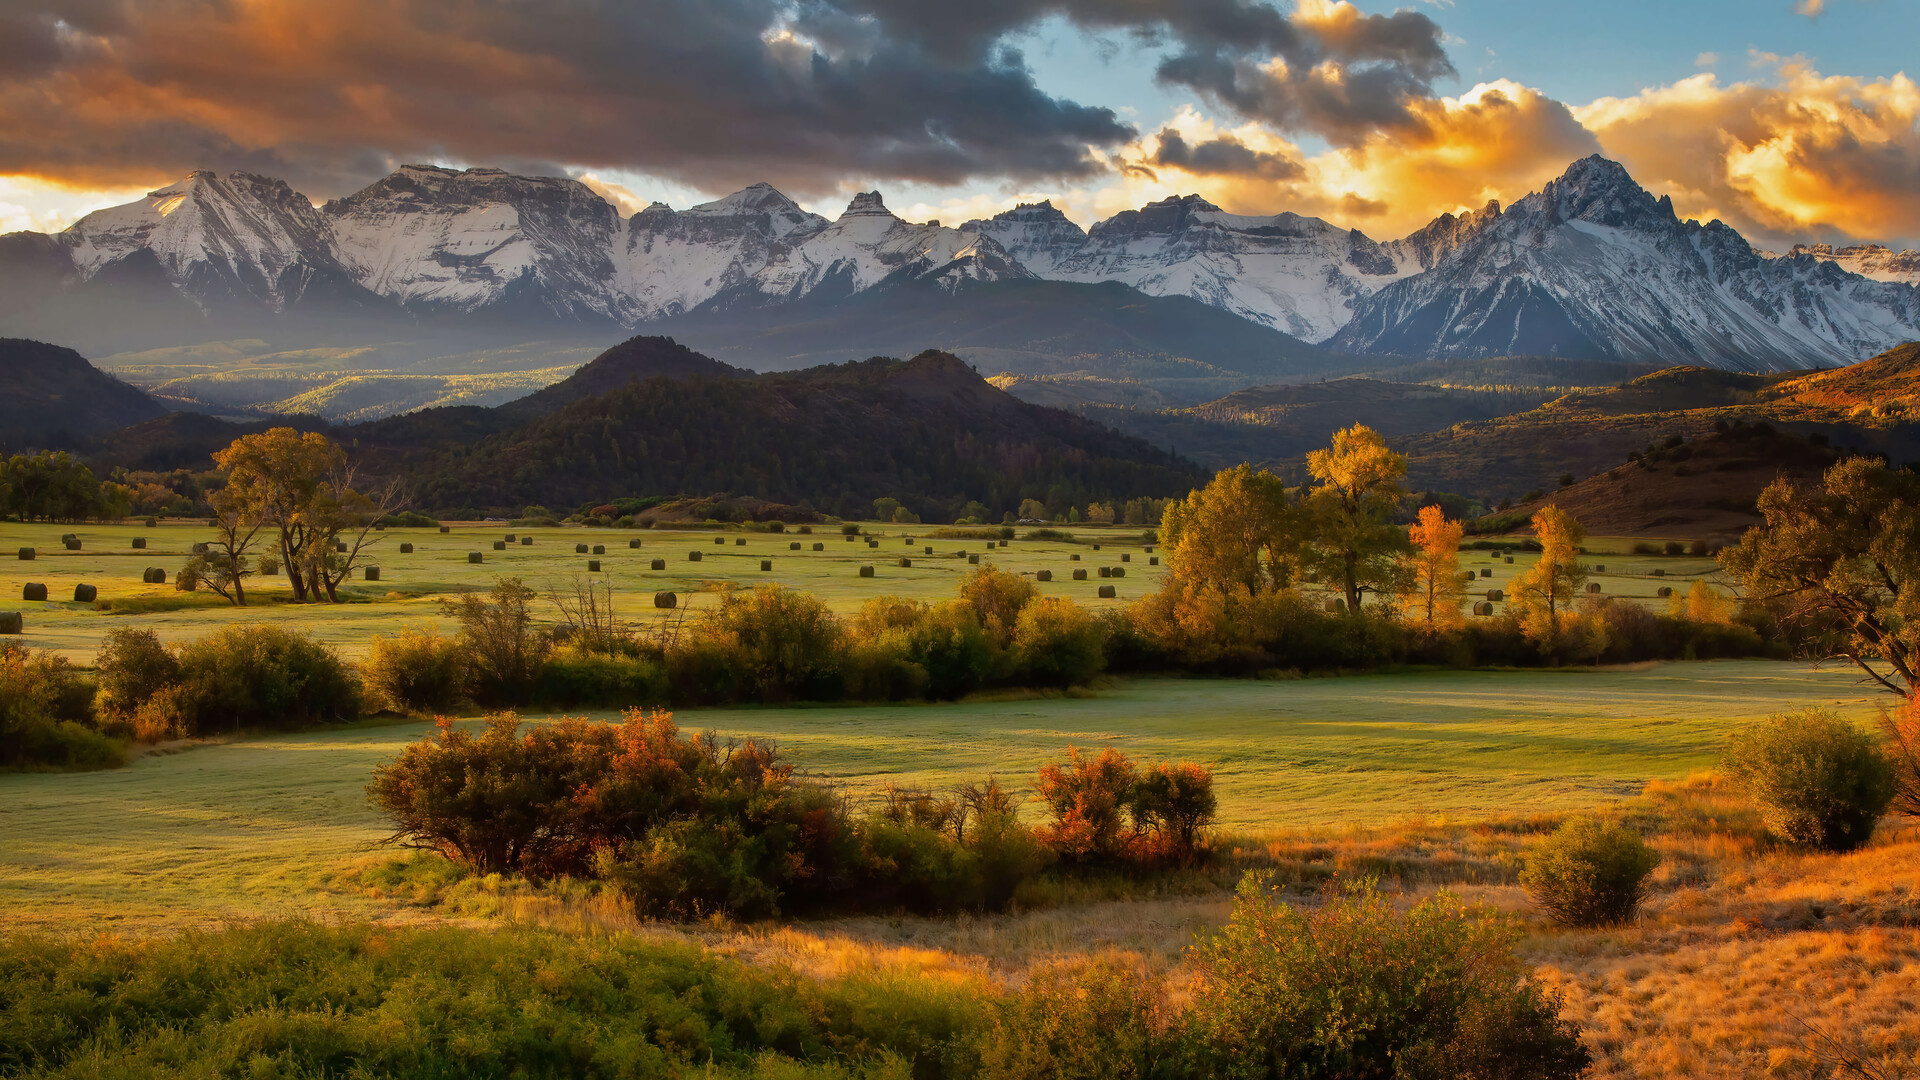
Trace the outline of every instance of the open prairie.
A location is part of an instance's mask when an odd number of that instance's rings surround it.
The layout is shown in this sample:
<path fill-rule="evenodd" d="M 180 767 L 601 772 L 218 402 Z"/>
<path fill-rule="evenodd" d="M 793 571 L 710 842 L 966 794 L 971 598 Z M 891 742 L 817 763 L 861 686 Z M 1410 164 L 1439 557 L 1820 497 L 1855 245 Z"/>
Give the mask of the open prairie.
<path fill-rule="evenodd" d="M 424 623 L 450 628 L 438 601 L 445 596 L 488 588 L 500 576 L 518 576 L 538 590 L 567 587 L 596 560 L 614 591 L 621 619 L 638 622 L 675 617 L 652 606 L 655 591 L 676 591 L 685 609 L 700 610 L 719 589 L 772 582 L 818 595 L 837 611 L 848 614 L 872 597 L 893 594 L 929 601 L 949 598 L 971 567 L 970 558 L 1016 573 L 1053 572 L 1039 590 L 1099 609 L 1138 599 L 1157 588 L 1161 571 L 1137 527 L 1073 527 L 1073 541 L 1024 539 L 1025 527 L 1002 549 L 983 540 L 931 539 L 935 526 L 864 525 L 868 534 L 850 540 L 828 525 L 810 534 L 750 532 L 725 527 L 639 530 L 572 527 L 522 528 L 502 523 L 460 523 L 445 535 L 432 528 L 380 531 L 363 562 L 379 568 L 379 582 L 367 582 L 359 571 L 342 590 L 344 604 L 287 608 L 284 578 L 256 576 L 248 580 L 249 608 L 236 608 L 207 591 L 183 593 L 172 583 L 195 543 L 213 538 L 205 523 L 167 520 L 150 529 L 138 524 L 65 526 L 0 521 L 0 608 L 25 611 L 24 644 L 58 651 L 77 663 L 88 664 L 109 627 L 128 625 L 154 630 L 168 642 L 194 637 L 228 623 L 265 619 L 293 623 L 354 659 L 363 654 L 370 636 Z M 1727 587 L 1712 558 L 1630 555 L 1635 538 L 1590 538 L 1587 558 L 1605 569 L 1591 575 L 1606 593 L 1664 609 L 1660 587 L 1682 593 L 1696 577 Z M 1485 573 L 1468 589 L 1469 602 L 1508 585 L 1535 557 L 1523 551 L 1463 550 L 1461 568 Z M 22 588 L 30 582 L 48 585 L 47 602 L 21 602 Z M 147 566 L 167 570 L 168 584 L 147 586 L 139 579 Z M 78 584 L 93 584 L 99 595 L 91 605 L 72 602 Z M 80 536 L 81 550 L 66 551 L 59 538 L 70 531 Z M 15 559 L 16 548 L 34 548 L 33 561 Z M 1115 586 L 1115 598 L 1099 598 L 1100 585 Z M 1124 577 L 1101 578 L 1101 567 L 1121 570 Z M 859 577 L 862 565 L 875 568 L 871 578 Z M 493 550 L 510 533 L 516 542 Z M 477 550 L 483 563 L 467 560 Z"/>

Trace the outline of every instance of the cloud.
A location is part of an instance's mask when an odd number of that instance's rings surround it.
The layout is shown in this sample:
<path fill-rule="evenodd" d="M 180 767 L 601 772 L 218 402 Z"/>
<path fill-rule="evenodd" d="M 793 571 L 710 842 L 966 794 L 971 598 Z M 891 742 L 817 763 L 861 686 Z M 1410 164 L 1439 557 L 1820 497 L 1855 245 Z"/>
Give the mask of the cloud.
<path fill-rule="evenodd" d="M 1765 247 L 1819 238 L 1879 240 L 1901 245 L 1920 237 L 1920 87 L 1903 74 L 1874 80 L 1820 74 L 1797 59 L 1780 62 L 1773 81 L 1721 84 L 1713 74 L 1701 74 L 1627 98 L 1603 98 L 1574 112 L 1596 134 L 1608 155 L 1618 158 L 1650 191 L 1671 195 L 1683 215 L 1725 220 Z"/>
<path fill-rule="evenodd" d="M 1698 53 L 1694 60 L 1695 66 L 1703 68 L 1712 67 L 1718 64 L 1720 59 L 1717 53 L 1710 51 Z"/>
<path fill-rule="evenodd" d="M 1151 159 L 1152 165 L 1176 168 L 1192 176 L 1232 176 L 1237 178 L 1277 181 L 1303 176 L 1304 168 L 1298 159 L 1285 154 L 1252 149 L 1232 135 L 1223 135 L 1195 144 L 1188 144 L 1176 129 L 1164 128 L 1155 136 L 1156 148 Z"/>
<path fill-rule="evenodd" d="M 1809 17 L 1817 17 L 1823 13 L 1825 8 L 1825 0 L 1797 0 L 1794 6 L 1795 12 Z"/>

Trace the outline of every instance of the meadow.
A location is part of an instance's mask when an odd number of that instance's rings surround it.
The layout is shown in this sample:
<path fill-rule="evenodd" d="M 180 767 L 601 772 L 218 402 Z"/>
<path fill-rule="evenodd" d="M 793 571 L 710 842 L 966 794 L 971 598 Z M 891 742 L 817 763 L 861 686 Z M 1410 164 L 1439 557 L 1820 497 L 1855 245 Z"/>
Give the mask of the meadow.
<path fill-rule="evenodd" d="M 89 665 L 105 632 L 116 625 L 152 629 L 168 642 L 193 638 L 234 621 L 289 620 L 356 660 L 371 636 L 417 625 L 453 627 L 437 601 L 449 595 L 488 588 L 500 576 L 518 576 L 537 590 L 569 589 L 595 559 L 613 589 L 621 619 L 643 625 L 680 616 L 653 607 L 655 591 L 675 591 L 681 599 L 680 613 L 708 606 L 720 589 L 771 582 L 817 595 L 838 613 L 851 613 L 871 597 L 892 594 L 930 601 L 949 598 L 971 567 L 968 557 L 1021 575 L 1049 569 L 1054 577 L 1038 589 L 1098 609 L 1134 601 L 1158 588 L 1161 571 L 1137 527 L 1072 526 L 1073 541 L 1023 539 L 1025 527 L 1003 549 L 979 540 L 933 539 L 933 526 L 863 524 L 868 536 L 849 540 L 829 525 L 808 534 L 751 532 L 726 527 L 638 530 L 575 527 L 521 528 L 498 522 L 454 524 L 446 535 L 430 528 L 379 531 L 363 563 L 379 567 L 380 581 L 367 583 L 358 571 L 342 590 L 343 604 L 287 608 L 285 578 L 250 577 L 248 608 L 236 608 L 205 590 L 183 594 L 172 583 L 195 543 L 213 538 L 204 521 L 165 520 L 152 528 L 131 524 L 69 526 L 0 522 L 0 554 L 31 546 L 33 561 L 0 556 L 0 609 L 24 611 L 24 644 L 57 651 L 77 663 Z M 1637 537 L 1590 538 L 1587 558 L 1606 568 L 1591 577 L 1608 594 L 1664 610 L 1661 586 L 1682 594 L 1696 577 L 1727 587 L 1714 561 L 1704 557 L 1629 554 Z M 1468 601 L 1483 599 L 1488 589 L 1504 589 L 1533 562 L 1529 553 L 1462 550 L 1462 569 L 1487 572 L 1470 587 Z M 20 601 L 28 582 L 48 585 L 47 602 Z M 150 566 L 167 570 L 167 585 L 143 585 L 140 572 Z M 92 604 L 73 603 L 74 585 L 86 583 L 99 589 Z M 59 538 L 70 531 L 81 538 L 80 551 L 65 551 Z M 1100 578 L 1099 567 L 1121 568 L 1124 578 Z M 1114 585 L 1115 598 L 1099 598 L 1100 585 Z M 1075 568 L 1088 570 L 1087 581 L 1071 580 Z M 874 577 L 859 577 L 862 565 L 874 566 Z M 482 552 L 480 565 L 466 561 L 472 551 Z M 145 550 L 130 546 L 136 537 L 148 541 Z M 493 550 L 510 533 L 517 542 Z"/>

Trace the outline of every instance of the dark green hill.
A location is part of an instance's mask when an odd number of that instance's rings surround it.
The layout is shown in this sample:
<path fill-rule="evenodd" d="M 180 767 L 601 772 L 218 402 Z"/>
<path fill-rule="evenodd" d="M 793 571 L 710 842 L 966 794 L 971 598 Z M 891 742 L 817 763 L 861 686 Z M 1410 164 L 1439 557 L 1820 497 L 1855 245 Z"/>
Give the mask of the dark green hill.
<path fill-rule="evenodd" d="M 70 349 L 26 339 L 0 337 L 0 447 L 16 451 L 29 448 L 73 448 L 105 432 L 158 417 L 168 411 L 147 394 L 100 371 L 78 353 Z"/>

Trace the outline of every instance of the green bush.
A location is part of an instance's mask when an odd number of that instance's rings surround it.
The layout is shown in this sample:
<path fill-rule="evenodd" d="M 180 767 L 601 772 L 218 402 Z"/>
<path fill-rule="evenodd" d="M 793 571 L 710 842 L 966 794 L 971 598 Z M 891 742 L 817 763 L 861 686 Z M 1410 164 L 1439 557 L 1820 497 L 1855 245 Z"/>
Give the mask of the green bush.
<path fill-rule="evenodd" d="M 379 520 L 379 524 L 392 528 L 437 528 L 441 523 L 436 519 L 414 511 L 402 511 L 397 513 L 389 514 Z"/>
<path fill-rule="evenodd" d="M 840 676 L 847 642 L 839 621 L 816 596 L 775 585 L 762 585 L 749 590 L 728 594 L 700 620 L 698 636 L 729 654 L 738 671 L 741 691 L 761 701 L 778 702 L 799 698 L 830 699 L 840 696 Z"/>
<path fill-rule="evenodd" d="M 1579 927 L 1617 925 L 1631 921 L 1644 897 L 1647 879 L 1661 858 L 1636 832 L 1615 820 L 1576 816 L 1536 843 L 1528 854 L 1519 879 L 1537 904 L 1559 923 Z"/>
<path fill-rule="evenodd" d="M 577 648 L 566 648 L 549 655 L 536 675 L 531 697 L 536 703 L 553 707 L 591 707 L 627 708 L 665 703 L 669 695 L 666 668 L 656 660 L 647 656 L 610 655 Z"/>
<path fill-rule="evenodd" d="M 373 635 L 367 657 L 361 664 L 362 677 L 370 698 L 379 706 L 414 715 L 433 715 L 453 710 L 461 701 L 468 678 L 465 655 L 458 642 L 431 628 L 421 629 L 408 628 L 397 635 Z"/>
<path fill-rule="evenodd" d="M 1217 799 L 1213 789 L 1214 778 L 1211 770 L 1195 763 L 1153 763 L 1139 778 L 1130 797 L 1130 810 L 1138 829 L 1153 839 L 1156 854 L 1181 863 L 1190 863 L 1200 854 L 1206 830 L 1217 816 Z"/>
<path fill-rule="evenodd" d="M 1723 761 L 1727 774 L 1759 803 L 1767 830 L 1787 842 L 1833 851 L 1848 851 L 1864 844 L 1892 800 L 1895 788 L 1893 765 L 1870 736 L 1850 722 L 1824 710 L 1810 709 L 1798 713 L 1776 715 L 1733 736 Z"/>
<path fill-rule="evenodd" d="M 1015 675 L 1031 685 L 1068 686 L 1085 683 L 1104 669 L 1105 624 L 1081 606 L 1063 597 L 1041 597 L 1023 605 L 1014 624 L 1011 642 Z"/>
<path fill-rule="evenodd" d="M 534 630 L 531 606 L 537 594 L 518 578 L 499 578 L 487 595 L 467 594 L 443 603 L 444 610 L 461 625 L 459 639 L 468 670 L 467 697 L 486 705 L 518 704 L 527 701 L 545 656 L 548 641 Z"/>
<path fill-rule="evenodd" d="M 1036 969 L 1021 988 L 995 1002 L 978 1036 L 979 1080 L 1135 1080 L 1192 1075 L 1165 986 L 1135 968 L 1108 961 L 1079 965 L 1053 965 Z"/>
<path fill-rule="evenodd" d="M 928 609 L 902 632 L 907 657 L 927 674 L 927 695 L 937 699 L 956 699 L 980 688 L 991 676 L 994 664 L 994 644 L 970 604 L 951 600 Z"/>
<path fill-rule="evenodd" d="M 95 662 L 97 703 L 103 713 L 116 718 L 127 717 L 163 690 L 179 682 L 179 661 L 153 631 L 118 627 L 109 630 L 104 637 Z"/>
<path fill-rule="evenodd" d="M 1229 925 L 1188 954 L 1198 978 L 1190 1015 L 1195 1074 L 1252 1078 L 1424 1078 L 1501 1077 L 1555 1080 L 1583 1075 L 1591 1061 L 1575 1026 L 1558 1019 L 1561 1001 L 1525 981 L 1525 966 L 1512 952 L 1518 931 L 1495 918 L 1471 911 L 1448 893 L 1435 894 L 1401 914 L 1392 900 L 1365 883 L 1349 884 L 1316 905 L 1294 906 L 1273 895 L 1267 874 L 1250 874 L 1242 881 Z"/>
<path fill-rule="evenodd" d="M 266 623 L 235 624 L 178 647 L 179 681 L 160 697 L 171 697 L 179 734 L 187 736 L 247 729 L 298 729 L 326 722 L 355 720 L 360 714 L 360 687 L 351 668 L 329 647 L 313 640 L 309 635 Z"/>
<path fill-rule="evenodd" d="M 125 762 L 124 746 L 89 726 L 91 690 L 65 659 L 44 651 L 24 649 L 8 642 L 0 647 L 0 770 L 46 769 L 77 770 L 112 768 Z"/>

